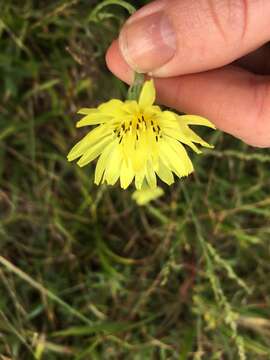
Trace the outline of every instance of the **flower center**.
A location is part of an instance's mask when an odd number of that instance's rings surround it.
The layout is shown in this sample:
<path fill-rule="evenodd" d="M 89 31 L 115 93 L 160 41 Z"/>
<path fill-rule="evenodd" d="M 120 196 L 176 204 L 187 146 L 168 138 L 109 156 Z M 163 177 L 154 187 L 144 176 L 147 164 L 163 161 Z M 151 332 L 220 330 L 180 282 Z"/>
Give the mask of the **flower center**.
<path fill-rule="evenodd" d="M 116 129 L 112 130 L 119 140 L 119 144 L 121 144 L 124 138 L 127 136 L 135 135 L 136 141 L 139 141 L 142 134 L 146 132 L 147 136 L 153 136 L 157 143 L 161 137 L 161 129 L 156 118 L 152 117 L 148 119 L 143 115 L 139 115 L 132 120 L 126 121 L 121 122 L 119 126 Z"/>

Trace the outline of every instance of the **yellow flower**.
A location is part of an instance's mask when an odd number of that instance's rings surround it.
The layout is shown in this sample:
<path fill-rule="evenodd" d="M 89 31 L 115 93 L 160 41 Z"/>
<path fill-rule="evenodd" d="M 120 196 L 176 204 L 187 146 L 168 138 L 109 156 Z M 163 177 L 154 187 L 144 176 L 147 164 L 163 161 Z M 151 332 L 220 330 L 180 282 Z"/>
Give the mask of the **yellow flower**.
<path fill-rule="evenodd" d="M 106 183 L 113 186 L 120 179 L 121 188 L 126 189 L 135 178 L 135 185 L 137 189 L 141 189 L 143 184 L 153 189 L 157 186 L 157 176 L 164 182 L 170 185 L 174 182 L 174 174 L 180 178 L 189 175 L 194 169 L 191 161 L 183 145 L 184 143 L 197 153 L 202 153 L 195 144 L 199 144 L 205 147 L 212 148 L 209 144 L 202 139 L 190 129 L 188 125 L 200 125 L 215 128 L 211 122 L 204 118 L 193 115 L 186 115 L 180 116 L 170 111 L 162 111 L 159 106 L 154 105 L 156 94 L 153 80 L 145 82 L 138 100 L 127 100 L 123 102 L 119 100 L 111 100 L 94 109 L 86 108 L 81 109 L 78 113 L 85 116 L 77 123 L 77 127 L 98 125 L 73 147 L 68 155 L 69 162 L 80 157 L 78 164 L 81 168 L 99 157 L 97 163 L 95 173 L 95 184 Z"/>

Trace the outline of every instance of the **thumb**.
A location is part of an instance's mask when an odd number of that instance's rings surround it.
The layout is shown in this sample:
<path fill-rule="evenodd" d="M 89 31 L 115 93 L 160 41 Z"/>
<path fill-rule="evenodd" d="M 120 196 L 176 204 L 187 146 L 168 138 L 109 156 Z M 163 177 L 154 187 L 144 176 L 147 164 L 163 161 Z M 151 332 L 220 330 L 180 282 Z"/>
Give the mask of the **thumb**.
<path fill-rule="evenodd" d="M 270 15 L 270 0 L 177 0 L 157 0 L 147 5 L 131 16 L 122 29 L 119 38 L 120 49 L 125 60 L 134 70 L 158 77 L 166 77 L 199 72 L 223 66 L 252 51 L 269 41 L 270 37 L 269 19 Z"/>

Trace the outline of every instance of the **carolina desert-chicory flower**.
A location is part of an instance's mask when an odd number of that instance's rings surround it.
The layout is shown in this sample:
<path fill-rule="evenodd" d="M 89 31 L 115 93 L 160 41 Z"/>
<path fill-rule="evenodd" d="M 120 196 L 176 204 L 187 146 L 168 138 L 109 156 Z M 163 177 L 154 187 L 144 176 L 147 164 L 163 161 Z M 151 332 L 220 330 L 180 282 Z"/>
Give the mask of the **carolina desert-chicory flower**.
<path fill-rule="evenodd" d="M 135 185 L 138 190 L 144 186 L 152 188 L 157 188 L 157 177 L 170 186 L 174 181 L 174 174 L 180 178 L 188 175 L 193 172 L 194 168 L 183 144 L 188 146 L 197 153 L 201 153 L 196 144 L 209 148 L 213 148 L 188 127 L 191 125 L 200 125 L 215 128 L 211 122 L 204 118 L 194 115 L 180 115 L 168 110 L 162 111 L 159 106 L 154 105 L 156 94 L 153 79 L 144 83 L 138 101 L 132 100 L 121 101 L 114 99 L 107 102 L 94 109 L 88 108 L 79 109 L 78 113 L 85 116 L 77 123 L 77 127 L 98 125 L 71 149 L 68 155 L 68 160 L 72 161 L 79 158 L 78 165 L 82 167 L 98 158 L 95 173 L 95 184 L 106 183 L 113 186 L 120 179 L 121 188 L 126 189 L 135 178 Z"/>

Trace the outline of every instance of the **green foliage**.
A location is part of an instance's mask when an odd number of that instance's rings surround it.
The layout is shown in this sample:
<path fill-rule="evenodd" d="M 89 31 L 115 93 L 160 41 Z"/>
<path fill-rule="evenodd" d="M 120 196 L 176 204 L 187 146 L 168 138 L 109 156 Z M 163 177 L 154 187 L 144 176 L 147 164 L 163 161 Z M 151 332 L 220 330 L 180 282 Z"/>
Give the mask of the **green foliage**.
<path fill-rule="evenodd" d="M 83 133 L 74 128 L 77 108 L 85 106 L 93 106 L 112 97 L 125 97 L 127 88 L 109 73 L 104 62 L 104 53 L 127 16 L 127 8 L 111 4 L 103 8 L 98 1 L 70 0 L 42 1 L 0 0 L 0 96 L 0 328 L 0 357 L 23 360 L 34 359 L 179 359 L 270 359 L 269 245 L 270 225 L 269 169 L 270 150 L 253 149 L 226 135 L 215 132 L 210 140 L 216 144 L 216 151 L 207 151 L 203 157 L 194 157 L 196 174 L 170 188 L 164 187 L 165 196 L 147 207 L 137 207 L 128 190 L 93 186 L 93 167 L 81 169 L 66 161 L 67 152 Z M 132 5 L 141 6 L 145 1 L 134 1 Z"/>

